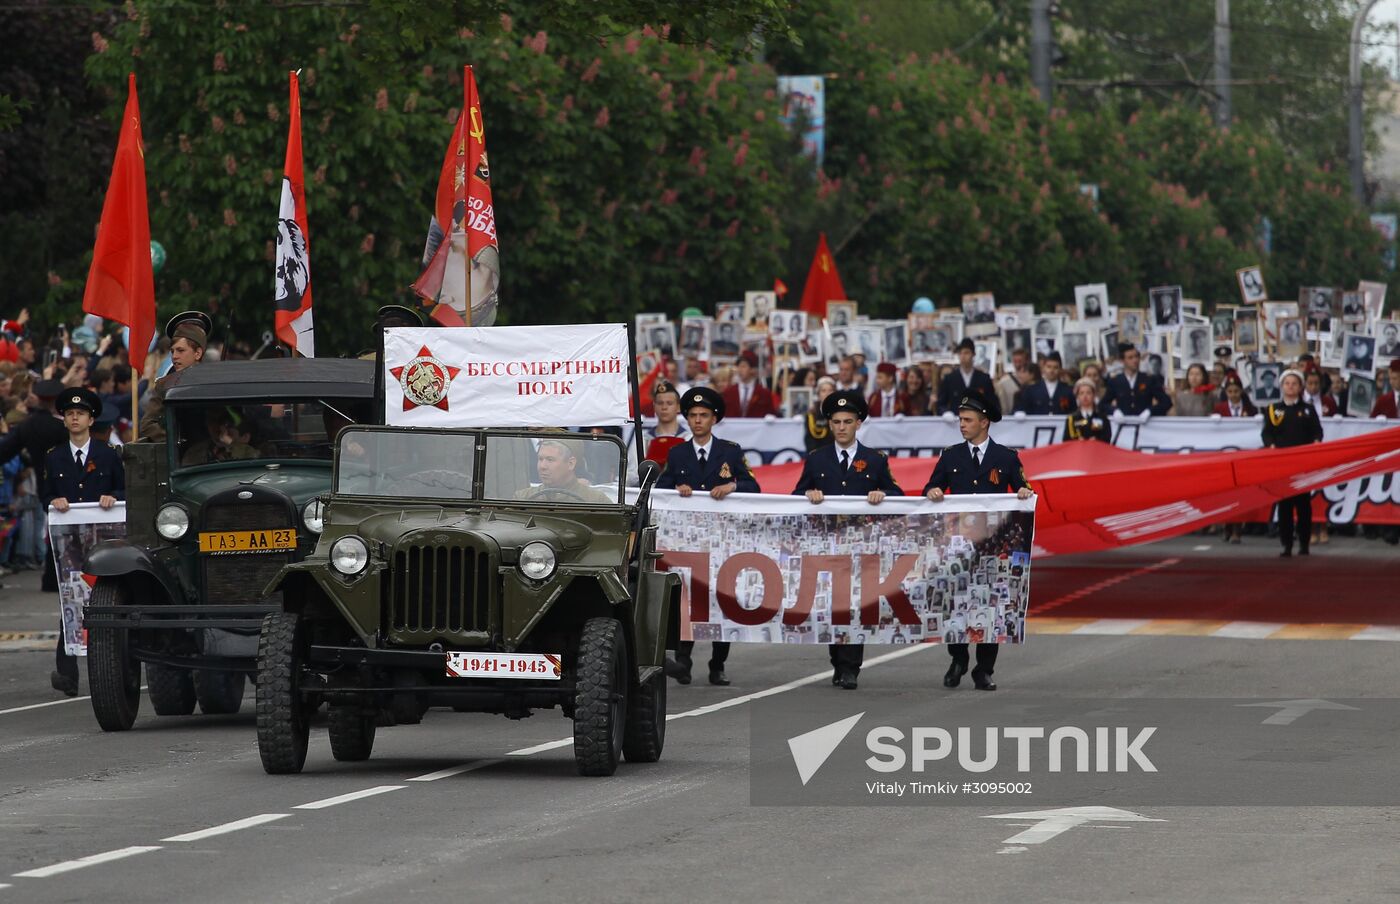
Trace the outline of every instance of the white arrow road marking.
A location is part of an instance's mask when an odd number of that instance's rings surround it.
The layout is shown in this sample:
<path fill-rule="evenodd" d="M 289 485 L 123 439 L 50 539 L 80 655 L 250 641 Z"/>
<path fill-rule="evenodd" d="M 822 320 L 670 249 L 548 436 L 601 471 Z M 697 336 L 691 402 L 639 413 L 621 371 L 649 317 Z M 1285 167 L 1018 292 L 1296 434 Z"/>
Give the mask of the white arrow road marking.
<path fill-rule="evenodd" d="M 156 850 L 161 850 L 161 846 L 134 846 L 97 854 L 82 858 L 62 862 L 48 866 L 14 874 L 18 878 L 45 878 L 83 868 L 113 861 Z"/>
<path fill-rule="evenodd" d="M 407 785 L 387 785 L 373 787 L 295 806 L 293 809 L 306 810 L 318 810 L 385 793 L 405 789 Z"/>
<path fill-rule="evenodd" d="M 1236 704 L 1241 707 L 1278 707 L 1279 711 L 1267 717 L 1261 724 L 1270 725 L 1289 725 L 1309 712 L 1315 710 L 1358 711 L 1358 708 L 1325 700 L 1315 699 L 1301 699 L 1297 700 Z"/>
<path fill-rule="evenodd" d="M 1005 840 L 1004 845 L 1027 845 L 1044 843 L 1073 828 L 1093 822 L 1162 822 L 1166 820 L 1150 818 L 1132 812 L 1110 807 L 1088 806 L 989 815 L 981 818 L 1028 820 L 1037 824 Z"/>
<path fill-rule="evenodd" d="M 253 827 L 289 817 L 290 813 L 267 813 L 242 819 L 212 827 L 162 839 L 165 842 L 192 842 Z"/>

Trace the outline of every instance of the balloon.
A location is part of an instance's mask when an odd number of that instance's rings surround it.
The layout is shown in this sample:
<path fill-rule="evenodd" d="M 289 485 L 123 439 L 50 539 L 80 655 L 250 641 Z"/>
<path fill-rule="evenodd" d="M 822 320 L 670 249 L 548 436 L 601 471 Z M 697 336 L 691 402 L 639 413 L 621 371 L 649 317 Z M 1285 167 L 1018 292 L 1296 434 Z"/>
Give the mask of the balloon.
<path fill-rule="evenodd" d="M 159 241 L 151 240 L 151 260 L 154 273 L 159 273 L 165 264 L 167 257 L 167 252 Z"/>
<path fill-rule="evenodd" d="M 912 313 L 933 313 L 935 309 L 932 300 L 927 297 L 918 297 L 915 301 L 912 307 Z"/>
<path fill-rule="evenodd" d="M 699 308 L 694 306 L 685 308 L 681 313 L 680 316 L 682 320 L 689 318 L 703 318 L 703 314 Z"/>

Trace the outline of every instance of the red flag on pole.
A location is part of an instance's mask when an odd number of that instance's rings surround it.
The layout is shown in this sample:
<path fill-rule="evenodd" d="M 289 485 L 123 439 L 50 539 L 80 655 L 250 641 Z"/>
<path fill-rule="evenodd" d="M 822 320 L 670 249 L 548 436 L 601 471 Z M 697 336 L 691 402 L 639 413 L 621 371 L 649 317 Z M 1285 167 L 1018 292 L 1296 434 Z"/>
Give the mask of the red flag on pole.
<path fill-rule="evenodd" d="M 298 74 L 294 70 L 290 75 L 290 104 L 289 127 L 278 216 L 275 280 L 275 325 L 277 338 L 303 357 L 314 357 L 314 337 L 311 280 L 309 266 L 309 235 L 305 203 Z"/>
<path fill-rule="evenodd" d="M 440 172 L 433 217 L 424 254 L 424 270 L 412 287 L 436 321 L 448 325 L 490 326 L 495 320 L 499 279 L 499 259 L 483 123 L 476 83 L 470 65 L 464 68 L 464 103 Z"/>
<path fill-rule="evenodd" d="M 800 305 L 800 310 L 825 319 L 827 303 L 833 300 L 844 300 L 846 295 L 837 271 L 834 259 L 830 253 L 825 234 L 820 233 L 818 245 L 806 281 Z"/>
<path fill-rule="evenodd" d="M 144 367 L 146 353 L 155 329 L 156 314 L 144 158 L 136 80 L 133 72 L 129 77 L 129 94 L 122 121 L 116 153 L 102 212 L 82 305 L 83 311 L 122 323 L 130 328 L 130 363 L 135 370 Z"/>
<path fill-rule="evenodd" d="M 788 288 L 784 282 L 779 278 L 775 278 L 773 292 L 779 298 L 785 297 L 788 292 Z"/>

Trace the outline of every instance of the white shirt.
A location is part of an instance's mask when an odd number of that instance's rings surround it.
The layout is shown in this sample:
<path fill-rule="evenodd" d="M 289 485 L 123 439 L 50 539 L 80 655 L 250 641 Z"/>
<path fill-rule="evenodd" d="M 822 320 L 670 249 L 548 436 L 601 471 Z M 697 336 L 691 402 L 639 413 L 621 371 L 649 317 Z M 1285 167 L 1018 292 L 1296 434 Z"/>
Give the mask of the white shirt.
<path fill-rule="evenodd" d="M 1047 393 L 1047 398 L 1053 401 L 1056 388 L 1059 384 L 1058 382 L 1044 381 L 1045 388 Z"/>
<path fill-rule="evenodd" d="M 1313 396 L 1305 392 L 1303 397 L 1314 409 L 1320 420 L 1324 415 L 1320 396 Z"/>
<path fill-rule="evenodd" d="M 76 463 L 76 457 L 79 452 L 82 452 L 84 467 L 89 462 L 90 456 L 91 438 L 80 447 L 74 445 L 70 440 L 69 444 L 70 450 L 70 458 Z"/>
<path fill-rule="evenodd" d="M 977 459 L 979 463 L 984 462 L 987 449 L 990 441 L 990 437 L 986 437 L 980 444 L 974 444 L 968 440 L 967 444 L 970 451 L 975 451 Z"/>
<path fill-rule="evenodd" d="M 966 387 L 971 388 L 973 376 L 975 372 L 975 368 L 968 370 L 962 370 L 960 367 L 958 371 L 961 375 L 964 383 Z"/>
<path fill-rule="evenodd" d="M 848 462 L 848 466 L 855 461 L 859 445 L 858 441 L 852 443 L 849 447 L 844 447 L 836 443 L 836 456 L 839 464 L 841 461 L 841 454 L 846 453 L 849 457 Z"/>
<path fill-rule="evenodd" d="M 889 417 L 896 414 L 896 390 L 893 389 L 887 392 L 882 392 L 881 400 L 881 417 Z"/>
<path fill-rule="evenodd" d="M 1230 415 L 1233 417 L 1239 417 L 1243 416 L 1242 411 L 1243 410 L 1242 401 L 1239 404 L 1227 402 L 1229 406 Z"/>
<path fill-rule="evenodd" d="M 691 440 L 696 453 L 697 459 L 699 459 L 701 453 L 704 453 L 707 466 L 711 457 L 711 449 L 715 440 L 712 434 L 703 445 L 697 440 Z"/>

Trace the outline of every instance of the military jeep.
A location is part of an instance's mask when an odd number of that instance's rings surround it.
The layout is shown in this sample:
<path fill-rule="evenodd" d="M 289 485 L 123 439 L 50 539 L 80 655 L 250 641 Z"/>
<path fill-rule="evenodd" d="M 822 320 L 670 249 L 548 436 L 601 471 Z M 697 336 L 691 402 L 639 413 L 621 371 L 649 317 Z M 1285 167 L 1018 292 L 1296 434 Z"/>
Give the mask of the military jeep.
<path fill-rule="evenodd" d="M 97 579 L 84 618 L 89 634 L 88 668 L 94 714 L 104 731 L 121 731 L 132 727 L 139 709 L 142 662 L 152 705 L 157 715 L 189 715 L 198 707 L 206 714 L 238 712 L 253 669 L 263 616 L 281 609 L 277 597 L 263 597 L 268 582 L 286 563 L 299 561 L 314 550 L 321 525 L 320 496 L 331 487 L 333 440 L 338 431 L 373 412 L 373 361 L 320 359 L 277 359 L 200 364 L 181 373 L 165 397 L 166 442 L 126 445 L 127 531 L 125 538 L 101 543 L 90 552 L 83 570 Z"/>
<path fill-rule="evenodd" d="M 378 727 L 417 724 L 430 707 L 500 714 L 516 720 L 555 706 L 574 721 L 574 758 L 580 775 L 611 775 L 622 757 L 634 762 L 658 761 L 664 745 L 666 682 L 662 667 L 681 593 L 677 576 L 656 571 L 655 528 L 650 525 L 648 495 L 660 469 L 645 461 L 635 503 L 624 502 L 625 447 L 614 437 L 503 429 L 353 427 L 342 432 L 336 448 L 335 483 L 324 506 L 324 527 L 313 554 L 281 569 L 266 591 L 281 598 L 282 610 L 264 617 L 258 650 L 257 735 L 262 764 L 268 773 L 299 773 L 308 753 L 310 699 L 326 700 L 331 754 L 340 761 L 368 759 Z M 545 477 L 546 448 L 567 443 L 584 473 Z"/>

